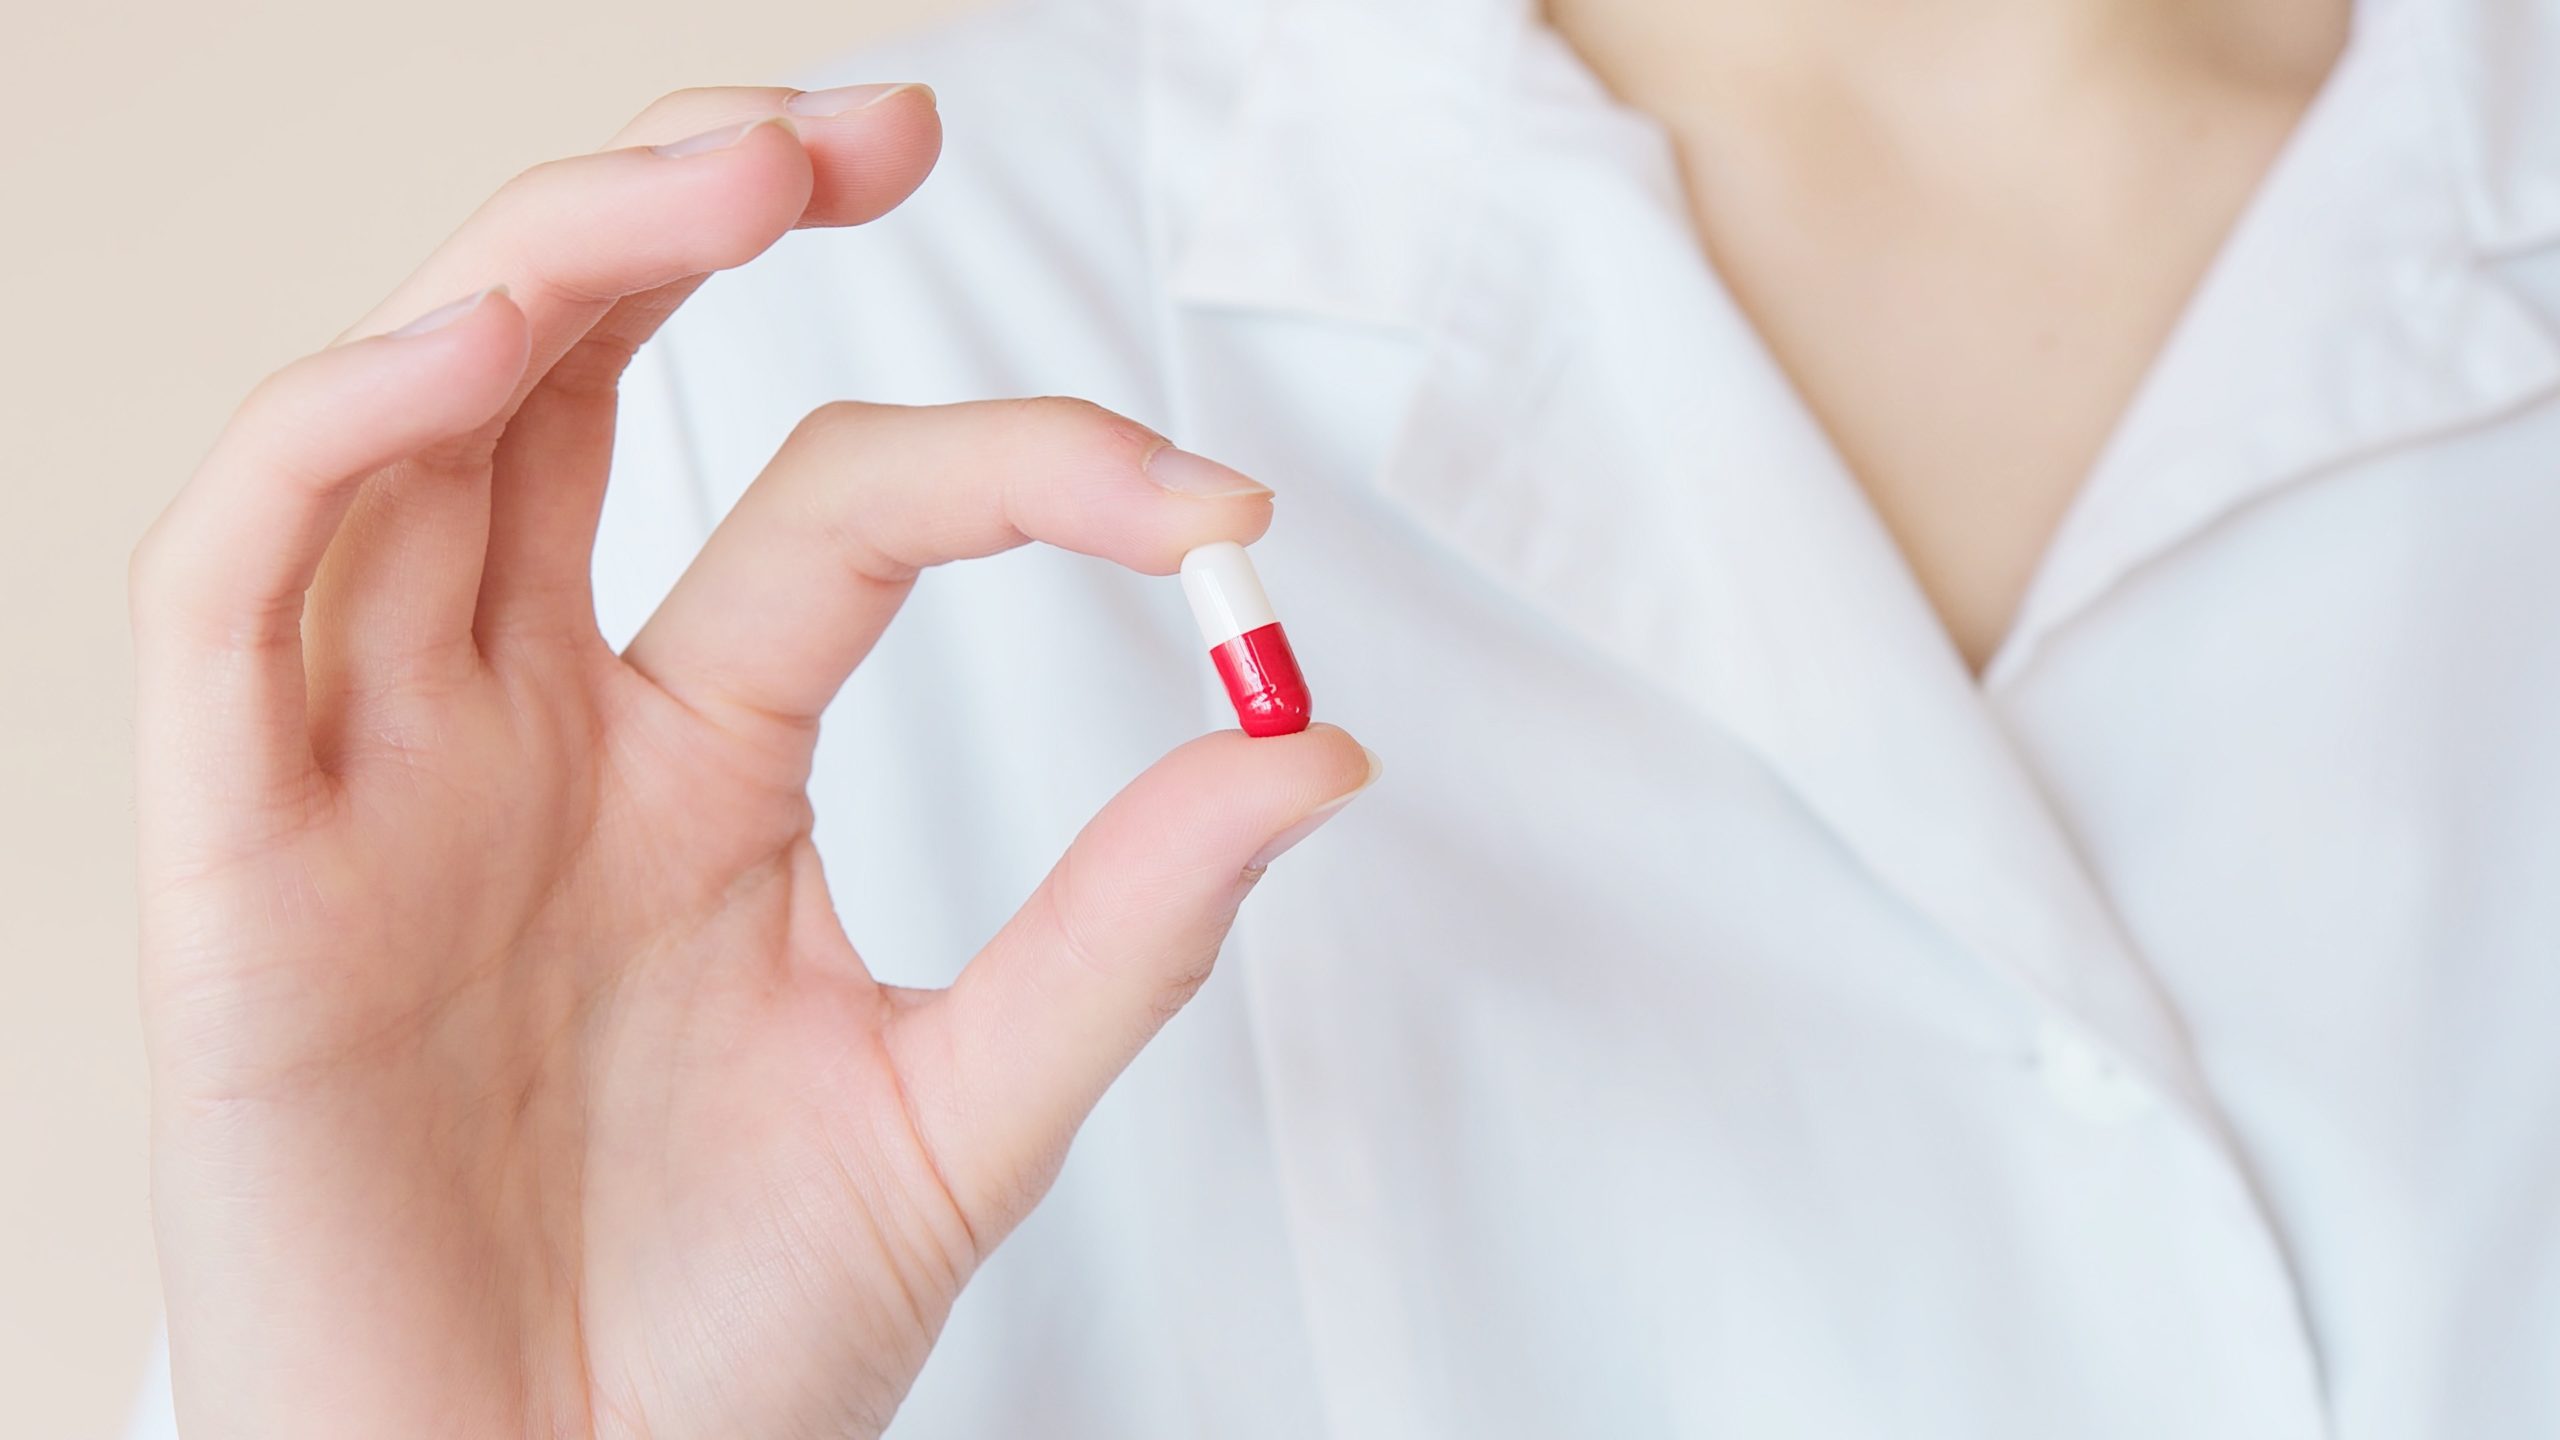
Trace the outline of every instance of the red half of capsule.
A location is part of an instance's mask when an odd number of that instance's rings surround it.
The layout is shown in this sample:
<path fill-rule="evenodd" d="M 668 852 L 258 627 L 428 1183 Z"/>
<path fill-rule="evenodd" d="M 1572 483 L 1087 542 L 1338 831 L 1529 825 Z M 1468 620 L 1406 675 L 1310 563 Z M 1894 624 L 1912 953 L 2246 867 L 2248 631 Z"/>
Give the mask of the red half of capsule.
<path fill-rule="evenodd" d="M 1296 733 L 1309 727 L 1312 711 L 1309 691 L 1281 626 L 1275 622 L 1250 631 L 1213 648 L 1211 656 L 1246 734 L 1259 738 Z"/>

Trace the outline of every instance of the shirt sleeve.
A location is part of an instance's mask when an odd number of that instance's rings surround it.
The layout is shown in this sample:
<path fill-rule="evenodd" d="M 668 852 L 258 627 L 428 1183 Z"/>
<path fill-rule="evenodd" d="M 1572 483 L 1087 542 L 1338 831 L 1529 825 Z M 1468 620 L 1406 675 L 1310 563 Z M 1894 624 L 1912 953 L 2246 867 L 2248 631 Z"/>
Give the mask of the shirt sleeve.
<path fill-rule="evenodd" d="M 167 1340 L 164 1328 L 156 1335 L 141 1386 L 127 1421 L 123 1440 L 178 1440 L 172 1396 Z"/>

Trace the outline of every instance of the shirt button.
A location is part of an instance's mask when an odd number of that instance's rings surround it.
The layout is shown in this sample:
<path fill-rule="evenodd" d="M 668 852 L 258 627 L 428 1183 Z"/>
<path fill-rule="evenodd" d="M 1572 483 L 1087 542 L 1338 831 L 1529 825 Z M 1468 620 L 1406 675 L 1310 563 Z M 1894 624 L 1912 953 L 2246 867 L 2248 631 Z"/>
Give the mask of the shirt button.
<path fill-rule="evenodd" d="M 2154 1099 L 2146 1084 L 2091 1037 L 2067 1023 L 2048 1020 L 2038 1028 L 2034 1046 L 2034 1065 L 2049 1095 L 2068 1112 L 2094 1124 L 2121 1124 L 2149 1111 Z"/>

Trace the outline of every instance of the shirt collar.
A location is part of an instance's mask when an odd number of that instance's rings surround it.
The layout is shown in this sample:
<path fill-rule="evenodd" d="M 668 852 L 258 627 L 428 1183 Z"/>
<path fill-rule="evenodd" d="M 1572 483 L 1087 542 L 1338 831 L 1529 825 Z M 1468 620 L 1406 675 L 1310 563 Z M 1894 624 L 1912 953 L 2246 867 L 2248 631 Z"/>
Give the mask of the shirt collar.
<path fill-rule="evenodd" d="M 1430 533 L 1568 632 L 1675 694 L 1758 754 L 1876 875 L 1960 941 L 2099 1033 L 2169 1094 L 2210 1111 L 2177 1027 L 1984 696 L 1954 656 L 1875 516 L 1695 248 L 1676 164 L 1658 128 L 1612 101 L 1523 0 L 1276 0 L 1270 11 L 1166 0 L 1153 138 L 1171 297 L 1201 322 L 1241 309 L 1414 332 L 1419 372 L 1375 484 Z M 2465 86 L 2529 84 L 2522 59 L 2485 63 L 2490 50 L 2560 45 L 2503 0 L 2454 0 L 2470 12 L 2454 22 L 2372 0 L 2348 58 L 2219 288 L 2244 302 L 2200 306 L 2182 341 L 2191 355 L 2246 341 L 2253 361 L 2179 368 L 2213 383 L 2153 395 L 2113 473 L 2094 476 L 2077 532 L 2059 537 L 2004 668 L 2153 557 L 2256 497 L 2349 455 L 2489 415 L 2560 376 L 2549 334 L 2478 260 L 2532 243 L 2560 208 L 2538 185 L 2529 143 L 2500 130 L 2552 101 Z M 2413 94 L 2462 107 L 2450 126 Z"/>
<path fill-rule="evenodd" d="M 2510 254 L 2560 241 L 2560 10 L 2540 0 L 2452 0 L 2425 8 L 2432 30 L 2429 59 L 2449 121 L 2455 173 L 2473 240 L 2488 254 Z"/>
<path fill-rule="evenodd" d="M 2545 317 L 2510 284 L 2497 259 L 2536 242 L 2530 185 L 2474 163 L 2466 111 L 2491 97 L 2446 95 L 2444 7 L 2380 0 L 2361 8 L 2357 36 L 2217 255 L 2053 539 L 1987 680 L 1997 688 L 2022 676 L 2052 636 L 2157 558 L 2280 488 L 2344 471 L 2421 438 L 2452 434 L 2509 413 L 2560 385 L 2560 348 Z"/>
<path fill-rule="evenodd" d="M 1543 28 L 1533 0 L 1274 0 L 1266 7 L 1158 1 L 1155 139 L 1161 179 L 1173 202 L 1165 218 L 1171 290 L 1178 301 L 1407 326 L 1425 323 L 1481 193 L 1528 39 Z M 2413 7 L 2413 37 L 2443 118 L 2443 153 L 2471 242 L 2483 256 L 2509 255 L 2560 241 L 2560 10 L 2531 0 L 2362 0 L 2359 29 Z"/>
<path fill-rule="evenodd" d="M 1160 192 L 1172 196 L 1169 279 L 1175 299 L 1201 305 L 1287 311 L 1354 322 L 1417 326 L 1426 322 L 1443 287 L 1447 255 L 1479 200 L 1518 43 L 1533 27 L 1532 0 L 1275 0 L 1267 8 L 1170 2 L 1160 8 L 1156 133 Z"/>
<path fill-rule="evenodd" d="M 1764 760 L 1886 885 L 2058 1010 L 2080 1017 L 2186 1106 L 2203 1108 L 2201 1085 L 2165 1011 L 1858 493 L 1697 251 L 1677 170 L 1659 127 L 1612 103 L 1558 39 L 1513 5 L 1417 3 L 1376 7 L 1302 3 L 1275 13 L 1250 66 L 1237 131 L 1213 143 L 1191 229 L 1175 237 L 1173 279 L 1194 353 L 1213 354 L 1237 307 L 1413 329 L 1421 336 L 1419 372 L 1373 482 L 1426 531 L 1567 632 L 1670 693 Z M 1253 372 L 1231 368 L 1185 380 L 1225 391 Z"/>

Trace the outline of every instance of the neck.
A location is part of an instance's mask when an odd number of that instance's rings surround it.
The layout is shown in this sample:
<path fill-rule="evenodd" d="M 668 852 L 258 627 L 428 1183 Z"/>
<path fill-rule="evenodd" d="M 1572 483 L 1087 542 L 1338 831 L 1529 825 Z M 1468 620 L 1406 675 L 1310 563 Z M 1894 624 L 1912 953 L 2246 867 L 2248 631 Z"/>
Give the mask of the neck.
<path fill-rule="evenodd" d="M 1621 97 L 1672 122 L 1776 103 L 1828 103 L 1845 98 L 1875 115 L 2038 107 L 2064 95 L 2191 80 L 2293 94 L 2316 88 L 2343 43 L 2350 0 L 1545 0 L 1549 20 Z"/>

